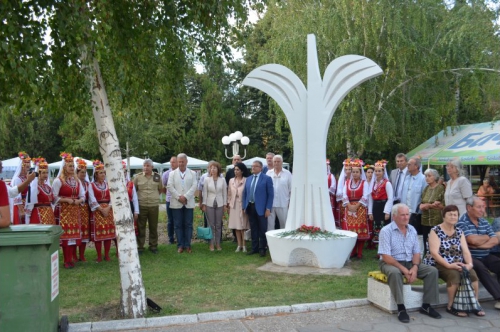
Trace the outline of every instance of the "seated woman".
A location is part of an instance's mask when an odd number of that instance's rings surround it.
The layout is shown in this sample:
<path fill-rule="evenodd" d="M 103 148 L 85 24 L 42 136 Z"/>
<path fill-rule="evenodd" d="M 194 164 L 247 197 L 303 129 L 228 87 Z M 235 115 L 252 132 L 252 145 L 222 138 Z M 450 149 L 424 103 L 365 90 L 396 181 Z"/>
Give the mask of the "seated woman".
<path fill-rule="evenodd" d="M 435 266 L 439 273 L 439 277 L 447 282 L 448 303 L 446 311 L 449 313 L 459 317 L 468 317 L 467 312 L 457 310 L 453 306 L 454 299 L 460 282 L 462 269 L 468 269 L 476 300 L 478 300 L 479 291 L 478 278 L 473 268 L 472 257 L 468 248 L 466 240 L 461 229 L 454 227 L 458 221 L 459 210 L 457 206 L 453 205 L 448 205 L 442 210 L 443 222 L 431 229 L 429 236 L 429 251 L 424 260 L 424 264 Z M 481 309 L 473 311 L 477 316 L 484 316 L 485 312 Z"/>

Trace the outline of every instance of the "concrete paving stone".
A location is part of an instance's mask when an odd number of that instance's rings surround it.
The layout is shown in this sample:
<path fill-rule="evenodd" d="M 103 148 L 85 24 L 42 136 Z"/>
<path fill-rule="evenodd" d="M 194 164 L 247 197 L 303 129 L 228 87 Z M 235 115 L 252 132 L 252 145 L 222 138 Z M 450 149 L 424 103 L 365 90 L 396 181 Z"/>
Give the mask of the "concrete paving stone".
<path fill-rule="evenodd" d="M 396 324 L 396 322 L 378 323 L 372 325 L 372 331 L 381 331 L 388 332 L 386 331 L 395 332 L 407 332 L 408 330 L 407 328 L 409 324 L 405 324 L 398 321 Z"/>
<path fill-rule="evenodd" d="M 442 331 L 445 332 L 471 332 L 482 331 L 482 329 L 478 328 L 465 327 L 461 326 L 455 326 L 453 327 L 446 327 L 442 328 Z"/>
<path fill-rule="evenodd" d="M 291 313 L 291 306 L 275 306 L 273 307 L 267 307 L 253 308 L 245 309 L 246 314 L 247 318 L 249 316 L 261 317 L 259 316 L 269 316 L 286 313 Z"/>
<path fill-rule="evenodd" d="M 245 318 L 246 314 L 245 310 L 232 310 L 230 311 L 223 311 L 215 312 L 201 313 L 197 315 L 198 317 L 198 321 L 201 322 L 220 320 L 241 319 Z"/>
<path fill-rule="evenodd" d="M 146 327 L 146 318 L 140 318 L 136 319 L 132 319 L 116 320 L 106 321 L 92 322 L 92 332 L 116 331 L 124 330 L 129 329 L 138 329 Z"/>
<path fill-rule="evenodd" d="M 500 319 L 491 319 L 489 320 L 492 325 L 492 326 L 497 327 L 499 327 L 500 329 Z"/>
<path fill-rule="evenodd" d="M 443 330 L 442 329 L 438 327 L 430 326 L 423 324 L 419 323 L 415 324 L 411 323 L 412 324 L 408 324 L 407 327 L 410 332 L 440 332 Z"/>
<path fill-rule="evenodd" d="M 483 332 L 497 332 L 500 330 L 496 327 L 490 327 L 492 328 L 482 329 L 479 331 Z"/>
<path fill-rule="evenodd" d="M 197 315 L 193 314 L 194 315 L 177 315 L 173 316 L 155 317 L 146 319 L 146 327 L 157 327 L 173 325 L 190 324 L 197 323 L 198 319 Z"/>
<path fill-rule="evenodd" d="M 366 298 L 364 299 L 352 299 L 335 301 L 336 305 L 336 308 L 342 308 L 349 307 L 362 306 L 369 305 L 370 303 Z"/>
<path fill-rule="evenodd" d="M 230 321 L 206 322 L 195 324 L 179 325 L 163 327 L 151 328 L 139 331 L 143 332 L 161 332 L 165 331 L 170 332 L 250 332 L 241 320 L 232 320 Z"/>
<path fill-rule="evenodd" d="M 421 319 L 423 323 L 430 326 L 434 326 L 442 328 L 442 327 L 455 326 L 457 325 L 456 321 L 450 318 L 446 318 L 446 316 L 444 316 L 440 319 L 438 319 L 432 318 L 422 314 L 418 314 L 422 316 Z M 440 311 L 441 315 L 443 315 L 442 311 L 441 313 Z"/>
<path fill-rule="evenodd" d="M 357 321 L 343 322 L 338 324 L 337 327 L 338 327 L 343 331 L 356 331 L 354 332 L 371 331 L 372 329 L 372 325 L 374 325 L 370 322 L 367 322 L 363 320 L 364 321 Z"/>
<path fill-rule="evenodd" d="M 92 324 L 91 322 L 87 322 L 85 323 L 70 323 L 69 325 L 68 332 L 91 332 Z"/>
<path fill-rule="evenodd" d="M 299 332 L 324 332 L 326 331 L 331 332 L 342 332 L 344 331 L 338 328 L 326 325 L 322 325 L 320 326 L 303 327 L 296 330 Z"/>
<path fill-rule="evenodd" d="M 475 315 L 472 315 L 467 318 L 459 320 L 456 321 L 457 325 L 462 326 L 460 327 L 480 328 L 480 329 L 485 328 L 493 327 L 491 323 L 486 319 L 478 318 L 477 319 Z"/>

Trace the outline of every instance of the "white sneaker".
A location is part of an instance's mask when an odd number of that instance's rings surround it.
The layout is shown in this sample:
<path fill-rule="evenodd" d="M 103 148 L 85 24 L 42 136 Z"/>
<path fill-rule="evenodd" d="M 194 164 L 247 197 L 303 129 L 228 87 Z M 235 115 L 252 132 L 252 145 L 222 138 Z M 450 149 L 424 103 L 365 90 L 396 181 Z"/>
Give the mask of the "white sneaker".
<path fill-rule="evenodd" d="M 241 247 L 239 245 L 235 251 L 236 252 L 240 252 Z"/>
<path fill-rule="evenodd" d="M 244 249 L 241 251 L 246 252 L 247 252 L 246 247 L 245 246 L 241 247 Z"/>

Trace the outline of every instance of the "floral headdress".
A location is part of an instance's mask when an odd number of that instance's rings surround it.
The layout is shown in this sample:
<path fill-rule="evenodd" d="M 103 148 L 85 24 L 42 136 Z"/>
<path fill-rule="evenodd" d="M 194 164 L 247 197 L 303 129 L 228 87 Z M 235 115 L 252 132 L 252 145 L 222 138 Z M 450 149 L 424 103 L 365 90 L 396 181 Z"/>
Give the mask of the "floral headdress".
<path fill-rule="evenodd" d="M 94 173 L 98 171 L 104 170 L 104 164 L 100 161 L 98 160 L 94 160 L 93 163 L 94 169 Z"/>
<path fill-rule="evenodd" d="M 60 155 L 61 158 L 64 159 L 65 163 L 69 163 L 71 162 L 72 164 L 73 160 L 73 157 L 71 153 L 63 152 L 61 152 Z"/>
<path fill-rule="evenodd" d="M 127 167 L 127 163 L 126 162 L 122 160 L 122 163 L 121 161 L 123 169 L 125 169 L 126 171 Z"/>
<path fill-rule="evenodd" d="M 350 165 L 351 167 L 362 168 L 364 164 L 364 163 L 361 159 L 357 158 L 355 159 L 351 159 L 350 161 Z"/>
<path fill-rule="evenodd" d="M 30 157 L 25 151 L 22 151 L 18 153 L 18 157 L 20 158 L 23 163 L 29 163 L 31 162 L 31 158 Z"/>
<path fill-rule="evenodd" d="M 351 162 L 351 159 L 349 158 L 345 159 L 343 162 L 343 166 L 350 166 Z"/>
<path fill-rule="evenodd" d="M 363 168 L 365 171 L 369 169 L 374 169 L 375 166 L 374 165 L 366 164 L 363 166 Z"/>
<path fill-rule="evenodd" d="M 77 162 L 77 169 L 80 170 L 85 170 L 87 169 L 87 165 L 86 161 L 82 159 L 78 159 Z"/>
<path fill-rule="evenodd" d="M 378 168 L 383 168 L 384 170 L 387 164 L 387 161 L 383 159 L 378 161 L 377 161 L 374 166 Z"/>
<path fill-rule="evenodd" d="M 40 157 L 36 158 L 33 159 L 35 165 L 37 165 L 39 170 L 48 170 L 48 164 L 45 159 L 46 158 Z"/>

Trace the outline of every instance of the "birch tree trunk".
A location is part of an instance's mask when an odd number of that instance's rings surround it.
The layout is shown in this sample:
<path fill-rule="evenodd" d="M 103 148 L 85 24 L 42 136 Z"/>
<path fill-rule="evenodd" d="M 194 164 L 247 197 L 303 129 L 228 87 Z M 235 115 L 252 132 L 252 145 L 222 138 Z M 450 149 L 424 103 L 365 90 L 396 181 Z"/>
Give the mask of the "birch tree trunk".
<path fill-rule="evenodd" d="M 146 312 L 146 299 L 137 247 L 132 215 L 121 160 L 121 152 L 104 84 L 97 59 L 93 58 L 88 59 L 90 64 L 89 77 L 89 82 L 91 86 L 92 108 L 97 130 L 99 147 L 105 167 L 110 192 L 118 245 L 121 286 L 121 310 L 124 317 L 135 318 L 144 317 Z"/>

